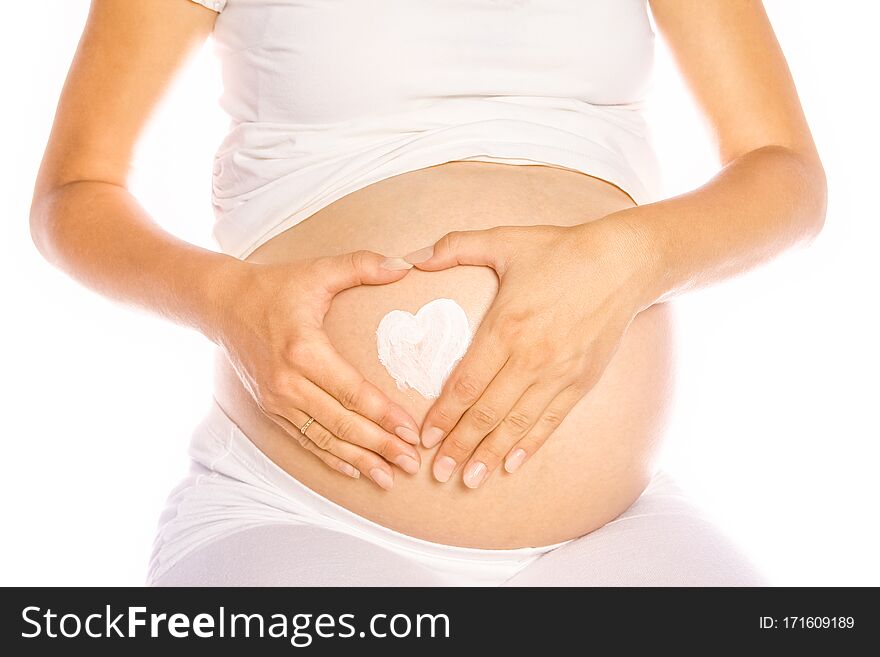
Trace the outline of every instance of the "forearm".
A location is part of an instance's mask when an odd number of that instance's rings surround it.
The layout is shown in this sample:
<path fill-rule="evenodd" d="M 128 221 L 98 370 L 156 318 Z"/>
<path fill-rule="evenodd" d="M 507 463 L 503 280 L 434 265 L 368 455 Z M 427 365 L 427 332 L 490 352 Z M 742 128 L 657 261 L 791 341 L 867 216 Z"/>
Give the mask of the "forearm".
<path fill-rule="evenodd" d="M 637 253 L 645 268 L 644 307 L 667 300 L 687 290 L 702 287 L 746 271 L 773 258 L 794 245 L 808 242 L 819 233 L 824 222 L 826 199 L 826 185 L 823 169 L 817 157 L 803 155 L 786 148 L 771 146 L 749 152 L 732 161 L 707 184 L 689 193 L 656 203 L 622 211 L 608 216 L 609 221 L 619 223 L 636 237 Z"/>
<path fill-rule="evenodd" d="M 35 244 L 47 260 L 87 287 L 109 298 L 136 306 L 180 324 L 196 329 L 215 341 L 220 322 L 221 301 L 233 278 L 243 263 L 235 258 L 197 247 L 174 237 L 160 228 L 124 187 L 106 182 L 78 181 L 48 190 L 35 197 L 31 212 L 31 231 Z"/>

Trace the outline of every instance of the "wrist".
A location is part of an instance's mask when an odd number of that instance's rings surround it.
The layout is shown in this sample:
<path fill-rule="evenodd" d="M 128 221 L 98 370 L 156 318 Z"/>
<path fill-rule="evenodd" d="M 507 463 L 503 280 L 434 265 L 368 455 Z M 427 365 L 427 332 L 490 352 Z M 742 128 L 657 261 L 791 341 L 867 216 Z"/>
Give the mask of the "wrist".
<path fill-rule="evenodd" d="M 651 220 L 649 214 L 641 208 L 632 208 L 607 215 L 595 222 L 609 231 L 608 245 L 614 254 L 615 266 L 629 283 L 633 291 L 633 301 L 638 313 L 661 301 L 668 291 L 667 286 L 668 270 L 662 243 L 655 231 L 656 225 Z"/>
<path fill-rule="evenodd" d="M 201 299 L 197 323 L 198 330 L 219 347 L 232 315 L 233 304 L 241 301 L 243 292 L 254 265 L 234 257 L 223 254 L 215 254 L 212 260 L 201 271 L 199 290 Z"/>

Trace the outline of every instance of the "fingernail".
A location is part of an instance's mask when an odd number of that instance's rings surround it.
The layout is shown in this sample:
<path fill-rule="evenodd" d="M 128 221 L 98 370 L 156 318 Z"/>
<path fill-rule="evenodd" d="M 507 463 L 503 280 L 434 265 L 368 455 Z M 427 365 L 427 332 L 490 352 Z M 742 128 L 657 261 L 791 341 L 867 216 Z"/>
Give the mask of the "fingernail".
<path fill-rule="evenodd" d="M 407 455 L 403 454 L 395 458 L 395 463 L 406 472 L 410 474 L 416 474 L 419 470 L 419 463 L 413 458 Z"/>
<path fill-rule="evenodd" d="M 360 472 L 355 468 L 351 465 L 343 462 L 337 465 L 338 469 L 344 474 L 348 476 L 356 479 L 360 477 Z"/>
<path fill-rule="evenodd" d="M 423 446 L 427 448 L 431 448 L 438 444 L 443 439 L 445 431 L 437 427 L 429 427 L 423 430 L 421 440 Z"/>
<path fill-rule="evenodd" d="M 412 268 L 413 264 L 402 258 L 398 257 L 387 257 L 379 264 L 384 269 L 397 271 L 400 270 L 404 270 Z"/>
<path fill-rule="evenodd" d="M 402 439 L 414 445 L 418 445 L 420 441 L 419 434 L 411 428 L 404 426 L 400 426 L 395 429 L 395 434 Z"/>
<path fill-rule="evenodd" d="M 444 456 L 434 462 L 433 471 L 434 476 L 439 482 L 443 483 L 447 482 L 456 466 L 456 462 L 450 457 Z"/>
<path fill-rule="evenodd" d="M 528 454 L 522 449 L 517 449 L 509 455 L 506 460 L 504 466 L 506 471 L 512 474 L 520 467 Z"/>
<path fill-rule="evenodd" d="M 371 479 L 381 487 L 386 490 L 390 490 L 393 486 L 393 477 L 381 468 L 373 468 L 370 472 Z"/>
<path fill-rule="evenodd" d="M 403 259 L 410 264 L 418 264 L 431 258 L 433 254 L 434 249 L 433 245 L 431 245 L 405 255 Z"/>
<path fill-rule="evenodd" d="M 482 462 L 474 462 L 468 467 L 464 477 L 464 484 L 470 488 L 477 488 L 483 480 L 487 471 L 487 466 Z"/>

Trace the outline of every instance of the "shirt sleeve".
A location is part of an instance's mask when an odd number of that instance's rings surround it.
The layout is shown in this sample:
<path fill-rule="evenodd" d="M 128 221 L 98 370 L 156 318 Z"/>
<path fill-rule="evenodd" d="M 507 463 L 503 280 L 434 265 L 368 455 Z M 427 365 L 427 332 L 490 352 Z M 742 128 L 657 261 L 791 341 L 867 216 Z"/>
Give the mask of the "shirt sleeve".
<path fill-rule="evenodd" d="M 227 0 L 190 0 L 204 6 L 218 13 L 222 12 L 226 5 Z"/>

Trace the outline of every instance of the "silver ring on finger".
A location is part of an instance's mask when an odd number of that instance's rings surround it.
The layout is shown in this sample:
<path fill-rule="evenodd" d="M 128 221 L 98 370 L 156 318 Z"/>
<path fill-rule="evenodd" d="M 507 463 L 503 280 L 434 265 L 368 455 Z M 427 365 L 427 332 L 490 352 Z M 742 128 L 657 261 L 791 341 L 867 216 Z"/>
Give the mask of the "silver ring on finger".
<path fill-rule="evenodd" d="M 300 429 L 300 433 L 305 436 L 306 432 L 310 425 L 314 422 L 315 418 L 311 416 L 310 416 L 303 426 Z"/>

